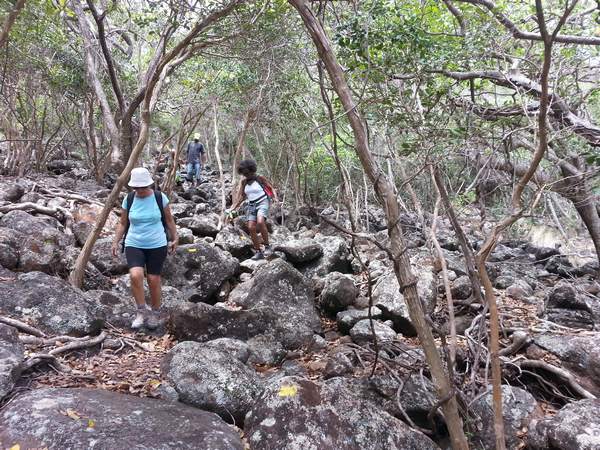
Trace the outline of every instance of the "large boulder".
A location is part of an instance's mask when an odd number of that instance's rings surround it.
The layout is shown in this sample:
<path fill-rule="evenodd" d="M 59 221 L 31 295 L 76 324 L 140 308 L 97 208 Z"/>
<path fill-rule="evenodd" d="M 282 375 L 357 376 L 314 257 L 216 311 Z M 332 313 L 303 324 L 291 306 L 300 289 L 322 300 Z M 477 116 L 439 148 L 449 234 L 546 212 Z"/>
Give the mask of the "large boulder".
<path fill-rule="evenodd" d="M 200 342 L 210 341 L 221 338 L 232 338 L 245 341 L 254 336 L 268 332 L 270 325 L 266 320 L 268 316 L 258 309 L 246 310 L 236 310 L 224 308 L 203 303 L 197 304 L 186 302 L 173 308 L 170 318 L 170 327 L 172 332 L 177 340 L 192 340 Z"/>
<path fill-rule="evenodd" d="M 369 318 L 369 308 L 364 309 L 351 309 L 344 311 L 339 312 L 336 316 L 336 320 L 338 329 L 342 333 L 347 334 L 353 326 L 361 320 Z M 376 307 L 371 307 L 371 316 L 374 320 L 380 318 L 382 313 L 380 309 Z"/>
<path fill-rule="evenodd" d="M 291 263 L 296 264 L 300 264 L 307 263 L 316 259 L 323 255 L 323 248 L 317 241 L 310 239 L 301 239 L 299 240 L 289 240 L 279 243 L 274 246 L 274 250 L 283 252 Z"/>
<path fill-rule="evenodd" d="M 379 278 L 373 289 L 373 304 L 383 311 L 383 318 L 392 320 L 396 331 L 408 336 L 412 336 L 416 335 L 416 331 L 410 319 L 408 309 L 395 274 L 393 271 L 390 271 Z M 412 257 L 411 262 L 413 272 L 417 278 L 417 290 L 425 311 L 428 314 L 432 313 L 436 304 L 437 291 L 436 287 L 437 281 L 437 276 L 433 265 L 430 260 L 423 257 Z"/>
<path fill-rule="evenodd" d="M 324 310 L 329 313 L 334 314 L 345 309 L 349 306 L 353 304 L 358 295 L 359 291 L 351 277 L 338 272 L 334 272 L 327 275 L 324 282 L 324 286 L 321 292 L 321 305 Z"/>
<path fill-rule="evenodd" d="M 19 265 L 19 248 L 22 244 L 21 238 L 21 234 L 5 228 L 0 228 L 0 265 L 11 270 L 17 269 Z"/>
<path fill-rule="evenodd" d="M 217 413 L 224 419 L 238 424 L 242 424 L 245 415 L 254 401 L 261 391 L 262 384 L 256 372 L 244 364 L 229 351 L 195 342 L 188 341 L 180 343 L 170 350 L 163 361 L 162 368 L 164 378 L 173 385 L 179 396 L 180 401 L 199 408 Z"/>
<path fill-rule="evenodd" d="M 600 398 L 579 401 L 566 405 L 554 416 L 547 419 L 532 421 L 527 439 L 528 447 L 533 450 L 545 450 L 549 449 L 566 450 L 596 450 L 600 448 Z"/>
<path fill-rule="evenodd" d="M 119 249 L 117 258 L 113 257 L 111 249 L 113 240 L 110 238 L 105 238 L 97 241 L 94 245 L 90 261 L 101 273 L 108 276 L 128 274 L 128 265 L 124 253 L 121 253 L 121 246 L 119 243 Z"/>
<path fill-rule="evenodd" d="M 243 258 L 251 255 L 252 242 L 249 236 L 242 230 L 232 225 L 228 225 L 219 231 L 215 239 L 215 244 L 224 250 L 227 251 L 237 258 Z"/>
<path fill-rule="evenodd" d="M 193 244 L 178 247 L 174 255 L 168 256 L 163 269 L 163 276 L 165 283 L 174 286 L 183 292 L 186 300 L 194 302 L 215 302 L 213 297 L 219 290 L 224 282 L 239 273 L 239 262 L 228 253 L 217 247 L 205 244 Z"/>
<path fill-rule="evenodd" d="M 286 262 L 280 259 L 276 259 L 258 269 L 251 280 L 246 295 L 237 300 L 238 304 L 247 310 L 260 310 L 267 319 L 265 326 L 267 334 L 271 335 L 287 348 L 297 348 L 303 345 L 311 338 L 313 334 L 321 332 L 320 320 L 315 305 L 315 300 L 312 285 L 302 274 Z"/>
<path fill-rule="evenodd" d="M 276 449 L 281 450 L 331 449 L 342 450 L 368 449 L 375 450 L 439 450 L 438 446 L 425 435 L 410 428 L 401 421 L 393 417 L 356 393 L 343 379 L 333 378 L 320 385 L 311 381 L 297 377 L 283 377 L 270 384 L 260 396 L 246 417 L 244 429 L 251 450 Z"/>
<path fill-rule="evenodd" d="M 180 225 L 190 229 L 194 235 L 202 237 L 208 236 L 215 237 L 219 231 L 219 216 L 213 213 L 208 214 L 196 215 L 195 216 L 183 218 L 178 221 Z"/>
<path fill-rule="evenodd" d="M 373 341 L 373 335 L 369 319 L 362 319 L 353 326 L 349 333 L 353 341 L 358 344 L 365 344 Z M 396 337 L 396 332 L 388 326 L 374 319 L 373 324 L 374 332 L 379 342 L 392 342 Z"/>
<path fill-rule="evenodd" d="M 578 292 L 576 288 L 570 283 L 564 281 L 557 284 L 548 295 L 545 302 L 545 313 L 549 320 L 565 326 L 576 328 L 593 329 L 595 323 L 600 323 L 600 302 L 597 298 Z"/>
<path fill-rule="evenodd" d="M 12 402 L 0 412 L 0 442 L 7 448 L 18 444 L 22 448 L 46 448 L 50 450 L 69 449 L 132 449 L 165 450 L 170 449 L 243 450 L 244 446 L 237 432 L 214 414 L 174 402 L 146 399 L 103 390 L 76 388 L 65 389 L 52 388 L 29 391 Z"/>
<path fill-rule="evenodd" d="M 21 184 L 17 182 L 5 182 L 0 184 L 0 202 L 7 202 L 14 203 L 18 202 L 25 193 L 25 187 Z"/>
<path fill-rule="evenodd" d="M 600 348 L 598 344 L 600 341 L 600 334 L 596 334 L 576 336 L 545 334 L 536 335 L 533 340 L 537 346 L 557 356 L 566 367 L 571 370 L 584 377 L 580 382 L 589 390 L 593 390 L 600 395 Z"/>
<path fill-rule="evenodd" d="M 524 448 L 521 431 L 526 428 L 533 419 L 540 417 L 542 413 L 534 397 L 526 391 L 520 388 L 502 385 L 502 398 L 504 425 L 504 433 L 507 449 Z M 491 449 L 495 448 L 493 401 L 491 389 L 486 394 L 476 399 L 469 408 L 471 413 L 476 417 L 477 430 L 472 439 L 478 448 Z"/>
<path fill-rule="evenodd" d="M 304 265 L 301 268 L 302 273 L 309 278 L 318 277 L 322 277 L 331 272 L 352 273 L 351 262 L 352 258 L 345 240 L 337 236 L 325 236 L 320 234 L 315 236 L 316 243 L 320 245 L 323 251 L 323 255 L 319 258 Z"/>
<path fill-rule="evenodd" d="M 83 292 L 74 288 L 64 280 L 39 272 L 29 272 L 18 276 L 17 280 L 6 280 L 0 281 L 0 313 L 22 320 L 28 321 L 45 332 L 58 335 L 65 334 L 85 335 L 98 332 L 103 323 L 103 318 L 93 301 L 87 298 Z"/>
<path fill-rule="evenodd" d="M 65 247 L 69 245 L 73 245 L 74 241 L 73 236 L 69 236 L 60 231 L 61 225 L 56 219 L 48 216 L 34 216 L 24 211 L 15 210 L 7 213 L 0 218 L 0 227 L 8 228 L 19 232 L 25 235 L 34 237 L 41 241 L 46 241 L 50 240 L 60 247 Z"/>
<path fill-rule="evenodd" d="M 243 309 L 229 309 L 200 303 L 180 305 L 174 309 L 171 315 L 171 329 L 178 340 L 192 340 L 202 342 L 225 337 L 229 337 L 246 341 L 258 335 L 266 335 L 281 343 L 285 348 L 294 349 L 306 344 L 312 338 L 313 334 L 321 332 L 321 326 L 314 302 L 314 295 L 309 282 L 296 270 L 284 261 L 278 259 L 267 263 L 257 271 L 252 279 L 239 285 L 230 295 L 230 299 Z"/>
<path fill-rule="evenodd" d="M 24 348 L 18 338 L 18 334 L 15 328 L 0 323 L 0 401 L 13 389 L 14 385 L 21 373 L 21 364 L 24 359 Z"/>
<path fill-rule="evenodd" d="M 18 258 L 17 269 L 24 272 L 41 271 L 51 274 L 63 274 L 66 269 L 66 262 L 64 256 L 66 249 L 74 244 L 74 237 L 61 232 L 63 228 L 59 221 L 50 216 L 34 216 L 24 211 L 16 210 L 9 212 L 0 218 L 0 229 L 5 228 L 12 231 L 3 231 L 0 237 L 0 242 L 12 247 Z M 10 242 L 11 238 L 18 243 L 16 249 Z"/>

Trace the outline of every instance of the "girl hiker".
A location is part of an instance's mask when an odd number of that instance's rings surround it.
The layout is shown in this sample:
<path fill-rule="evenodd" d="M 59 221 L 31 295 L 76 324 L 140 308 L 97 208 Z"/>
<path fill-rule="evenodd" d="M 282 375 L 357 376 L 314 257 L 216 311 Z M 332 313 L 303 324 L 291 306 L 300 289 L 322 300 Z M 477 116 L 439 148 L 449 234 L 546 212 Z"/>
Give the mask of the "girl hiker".
<path fill-rule="evenodd" d="M 237 197 L 237 202 L 232 207 L 230 211 L 238 208 L 245 198 L 247 201 L 247 210 L 246 217 L 255 253 L 252 259 L 257 260 L 271 256 L 272 252 L 269 242 L 269 236 L 266 224 L 266 218 L 267 218 L 272 199 L 278 202 L 277 194 L 269 181 L 264 177 L 256 174 L 257 170 L 256 162 L 252 160 L 244 160 L 240 162 L 237 170 L 243 177 Z M 264 245 L 264 254 L 261 249 L 257 231 L 261 234 Z"/>
<path fill-rule="evenodd" d="M 140 167 L 132 170 L 128 185 L 135 190 L 127 195 L 123 201 L 120 222 L 117 228 L 112 247 L 112 256 L 117 257 L 119 243 L 124 236 L 124 250 L 129 269 L 132 293 L 137 306 L 137 313 L 131 326 L 134 330 L 145 324 L 148 329 L 156 329 L 159 324 L 159 310 L 161 303 L 161 270 L 168 253 L 173 253 L 176 249 L 178 237 L 175 223 L 170 209 L 168 205 L 169 201 L 167 196 L 161 192 L 152 189 L 154 182 L 148 170 Z M 145 302 L 144 287 L 144 270 L 146 271 L 151 301 L 151 310 Z"/>

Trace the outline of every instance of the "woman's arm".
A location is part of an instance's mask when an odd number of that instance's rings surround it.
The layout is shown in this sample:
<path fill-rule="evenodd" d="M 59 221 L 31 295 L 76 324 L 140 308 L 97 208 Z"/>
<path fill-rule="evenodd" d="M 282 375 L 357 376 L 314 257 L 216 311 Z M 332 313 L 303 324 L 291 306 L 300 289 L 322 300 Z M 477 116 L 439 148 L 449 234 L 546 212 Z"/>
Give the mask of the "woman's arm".
<path fill-rule="evenodd" d="M 116 230 L 111 249 L 113 257 L 117 258 L 118 254 L 118 247 L 121 240 L 125 231 L 128 221 L 128 214 L 127 209 L 121 208 L 121 214 L 119 223 Z"/>
<path fill-rule="evenodd" d="M 169 231 L 169 235 L 171 239 L 168 243 L 168 248 L 170 253 L 173 253 L 177 247 L 178 243 L 178 237 L 176 225 L 171 211 L 168 205 L 164 207 L 165 219 L 168 231 Z"/>

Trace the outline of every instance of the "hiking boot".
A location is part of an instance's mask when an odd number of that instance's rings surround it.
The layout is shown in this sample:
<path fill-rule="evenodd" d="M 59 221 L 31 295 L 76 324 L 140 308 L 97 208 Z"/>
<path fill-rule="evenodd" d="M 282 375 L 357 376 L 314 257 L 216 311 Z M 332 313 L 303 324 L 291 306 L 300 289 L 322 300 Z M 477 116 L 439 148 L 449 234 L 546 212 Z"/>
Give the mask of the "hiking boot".
<path fill-rule="evenodd" d="M 256 261 L 264 259 L 264 255 L 262 251 L 256 251 L 256 252 L 253 257 L 252 255 L 251 261 L 252 260 Z"/>
<path fill-rule="evenodd" d="M 133 321 L 132 320 L 131 328 L 135 330 L 139 329 L 143 326 L 145 319 L 144 311 L 140 310 L 138 310 L 138 311 Z"/>
<path fill-rule="evenodd" d="M 153 330 L 159 327 L 160 323 L 160 312 L 157 310 L 152 310 L 148 315 L 146 319 L 145 324 L 146 328 L 150 330 Z"/>
<path fill-rule="evenodd" d="M 264 254 L 265 258 L 269 258 L 270 257 L 273 255 L 273 251 L 271 245 L 265 245 Z"/>

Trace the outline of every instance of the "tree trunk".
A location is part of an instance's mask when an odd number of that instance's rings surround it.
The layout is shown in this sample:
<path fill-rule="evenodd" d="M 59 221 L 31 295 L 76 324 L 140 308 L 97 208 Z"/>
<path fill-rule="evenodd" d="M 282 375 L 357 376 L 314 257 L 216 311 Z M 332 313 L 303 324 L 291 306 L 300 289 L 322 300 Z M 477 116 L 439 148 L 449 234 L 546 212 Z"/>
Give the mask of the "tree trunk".
<path fill-rule="evenodd" d="M 456 397 L 446 373 L 431 330 L 426 319 L 416 286 L 417 281 L 412 271 L 399 219 L 399 207 L 393 186 L 378 166 L 370 152 L 365 125 L 358 111 L 350 89 L 345 79 L 343 71 L 334 54 L 326 34 L 305 0 L 289 0 L 299 13 L 312 39 L 329 75 L 333 87 L 338 95 L 345 110 L 354 134 L 357 154 L 366 173 L 374 187 L 376 194 L 386 213 L 395 273 L 409 310 L 410 317 L 416 329 L 427 359 L 447 423 L 453 449 L 468 449 L 468 444 L 463 429 L 462 420 L 458 412 Z"/>
<path fill-rule="evenodd" d="M 433 177 L 442 202 L 449 218 L 453 229 L 461 247 L 465 261 L 465 264 L 472 287 L 474 300 L 483 305 L 483 299 L 481 293 L 481 286 L 477 271 L 473 249 L 466 236 L 457 218 L 453 207 L 449 199 L 448 193 L 438 167 L 432 166 Z"/>
<path fill-rule="evenodd" d="M 4 21 L 2 29 L 0 32 L 0 48 L 2 48 L 8 39 L 9 33 L 17 18 L 19 14 L 23 8 L 26 0 L 17 0 L 12 10 L 8 14 Z"/>

